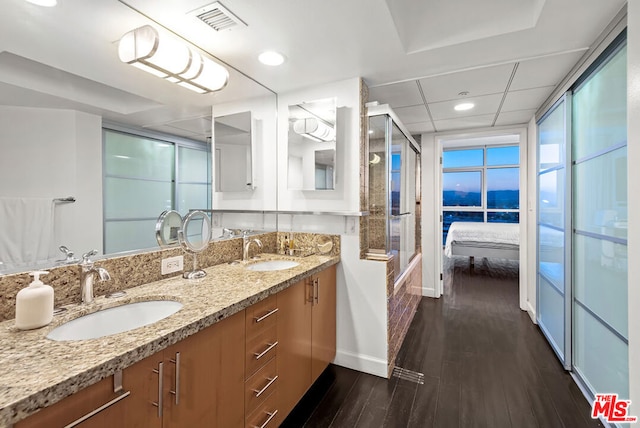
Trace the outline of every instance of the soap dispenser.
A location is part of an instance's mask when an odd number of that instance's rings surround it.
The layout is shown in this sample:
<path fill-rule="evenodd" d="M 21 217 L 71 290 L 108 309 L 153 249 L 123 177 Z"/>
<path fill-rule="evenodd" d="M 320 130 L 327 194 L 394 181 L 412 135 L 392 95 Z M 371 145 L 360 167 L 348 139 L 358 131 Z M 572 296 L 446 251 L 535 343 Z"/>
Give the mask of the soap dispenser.
<path fill-rule="evenodd" d="M 53 320 L 54 297 L 54 291 L 51 286 L 43 284 L 38 277 L 50 273 L 46 271 L 35 271 L 30 273 L 34 278 L 33 282 L 27 287 L 19 291 L 16 297 L 16 315 L 15 324 L 18 329 L 25 330 L 38 328 L 48 324 Z"/>

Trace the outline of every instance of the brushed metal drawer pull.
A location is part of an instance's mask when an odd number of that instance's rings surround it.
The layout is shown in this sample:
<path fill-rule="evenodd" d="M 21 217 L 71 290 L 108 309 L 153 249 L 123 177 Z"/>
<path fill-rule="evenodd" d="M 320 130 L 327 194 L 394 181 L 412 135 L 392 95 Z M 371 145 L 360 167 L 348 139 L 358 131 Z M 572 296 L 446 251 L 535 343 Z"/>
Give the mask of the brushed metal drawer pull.
<path fill-rule="evenodd" d="M 274 411 L 270 413 L 268 412 L 265 413 L 269 416 L 268 418 L 263 424 L 259 426 L 253 425 L 253 428 L 265 428 L 277 414 L 278 412 L 278 410 L 274 410 Z"/>
<path fill-rule="evenodd" d="M 76 420 L 65 426 L 64 428 L 72 428 L 77 426 L 83 422 L 118 402 L 127 397 L 131 394 L 131 391 L 126 391 L 115 398 L 96 409 Z"/>
<path fill-rule="evenodd" d="M 261 358 L 271 350 L 277 346 L 278 345 L 278 341 L 275 342 L 270 344 L 268 344 L 268 346 L 265 350 L 260 353 L 254 353 L 255 357 L 256 361 L 257 360 Z"/>
<path fill-rule="evenodd" d="M 180 384 L 180 352 L 176 352 L 175 359 L 170 359 L 170 362 L 175 364 L 175 390 L 170 390 L 169 393 L 175 396 L 175 404 L 178 405 L 179 403 L 179 398 L 180 390 L 179 392 Z"/>
<path fill-rule="evenodd" d="M 264 315 L 260 317 L 254 317 L 256 323 L 258 323 L 264 320 L 270 316 L 278 312 L 279 308 L 275 308 Z"/>
<path fill-rule="evenodd" d="M 157 414 L 159 418 L 162 418 L 163 412 L 163 377 L 164 379 L 163 371 L 163 367 L 164 363 L 159 361 L 158 365 L 158 369 L 153 369 L 153 372 L 158 374 L 158 401 L 152 403 L 153 406 L 158 407 L 158 412 Z"/>
<path fill-rule="evenodd" d="M 253 391 L 257 394 L 254 396 L 258 397 L 264 393 L 278 378 L 278 375 L 274 376 L 276 377 L 271 378 L 267 378 L 268 382 L 262 389 L 258 390 L 254 389 Z"/>
<path fill-rule="evenodd" d="M 314 296 L 315 304 L 317 305 L 319 302 L 319 292 L 320 280 L 319 278 L 314 281 L 315 285 L 315 289 L 314 287 L 315 292 Z"/>

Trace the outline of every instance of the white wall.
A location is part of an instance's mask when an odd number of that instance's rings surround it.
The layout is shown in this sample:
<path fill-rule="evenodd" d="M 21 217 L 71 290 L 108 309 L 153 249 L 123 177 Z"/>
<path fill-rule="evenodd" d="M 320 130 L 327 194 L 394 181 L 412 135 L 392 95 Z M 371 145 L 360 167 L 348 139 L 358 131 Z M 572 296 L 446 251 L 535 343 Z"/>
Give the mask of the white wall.
<path fill-rule="evenodd" d="M 640 164 L 640 104 L 640 6 L 639 2 L 629 1 L 628 6 L 628 47 L 627 51 L 628 70 L 627 74 L 628 90 L 627 106 L 628 110 L 628 165 L 634 167 L 628 167 L 628 176 L 629 190 L 633 191 L 633 185 L 640 182 L 640 169 L 636 166 Z M 638 283 L 640 276 L 640 263 L 629 263 L 628 267 L 629 361 L 629 376 L 630 398 L 634 404 L 631 414 L 640 417 L 640 310 L 640 287 Z M 640 198 L 630 195 L 628 202 L 628 260 L 633 261 L 640 260 Z"/>
<path fill-rule="evenodd" d="M 59 204 L 55 206 L 56 225 L 54 249 L 63 244 L 79 254 L 95 248 L 102 251 L 102 123 L 99 116 L 68 110 L 43 109 L 1 106 L 0 111 L 0 197 L 56 198 L 74 196 L 77 202 L 71 204 Z M 53 252 L 54 258 L 62 254 Z"/>
<path fill-rule="evenodd" d="M 422 235 L 421 240 L 422 244 L 423 260 L 422 295 L 430 297 L 440 297 L 440 274 L 442 270 L 442 238 L 441 225 L 439 221 L 440 191 L 440 174 L 441 170 L 439 165 L 440 149 L 436 141 L 435 134 L 425 134 L 421 136 L 422 148 L 421 156 L 422 178 Z"/>
<path fill-rule="evenodd" d="M 276 105 L 275 95 L 264 97 L 217 105 L 213 106 L 213 117 L 222 116 L 251 110 L 252 119 L 253 181 L 254 189 L 246 192 L 213 192 L 213 209 L 246 210 L 276 210 L 277 178 Z M 215 150 L 211 150 L 215 159 L 212 164 L 216 166 L 215 157 Z M 214 170 L 213 177 L 217 176 Z"/>
<path fill-rule="evenodd" d="M 537 127 L 534 116 L 529 123 L 527 131 L 529 145 L 528 146 L 528 169 L 529 173 L 528 186 L 528 198 L 527 209 L 529 221 L 527 225 L 528 245 L 527 270 L 526 279 L 529 285 L 527 289 L 526 302 L 526 309 L 533 322 L 537 323 L 536 319 L 537 289 L 536 291 L 537 277 L 537 235 L 536 231 L 537 215 Z"/>
<path fill-rule="evenodd" d="M 359 189 L 360 184 L 359 169 L 360 155 L 359 128 L 360 104 L 359 79 L 355 78 L 315 87 L 278 95 L 278 166 L 282 166 L 278 171 L 278 209 L 288 211 L 359 211 Z M 335 191 L 311 191 L 289 190 L 288 185 L 286 165 L 288 165 L 288 106 L 296 104 L 327 98 L 336 97 L 337 103 Z"/>

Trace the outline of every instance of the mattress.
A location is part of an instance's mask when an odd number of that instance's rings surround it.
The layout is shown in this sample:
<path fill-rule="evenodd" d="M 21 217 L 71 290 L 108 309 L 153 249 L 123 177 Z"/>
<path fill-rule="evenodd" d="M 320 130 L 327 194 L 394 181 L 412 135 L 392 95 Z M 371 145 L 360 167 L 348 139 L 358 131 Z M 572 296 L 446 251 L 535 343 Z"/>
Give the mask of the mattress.
<path fill-rule="evenodd" d="M 445 246 L 445 255 L 452 258 L 452 246 L 484 249 L 519 250 L 519 224 L 497 223 L 462 222 L 455 222 L 450 225 Z"/>

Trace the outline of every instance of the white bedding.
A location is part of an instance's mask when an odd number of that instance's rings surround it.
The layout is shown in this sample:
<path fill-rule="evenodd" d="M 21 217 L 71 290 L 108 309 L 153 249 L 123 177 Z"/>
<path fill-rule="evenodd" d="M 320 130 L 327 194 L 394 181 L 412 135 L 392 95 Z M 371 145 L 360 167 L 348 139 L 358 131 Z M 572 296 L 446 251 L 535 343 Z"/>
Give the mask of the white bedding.
<path fill-rule="evenodd" d="M 455 222 L 450 225 L 445 246 L 445 255 L 452 258 L 452 244 L 463 245 L 471 247 L 486 248 L 513 248 L 517 249 L 519 246 L 519 224 L 499 223 L 461 222 Z"/>

